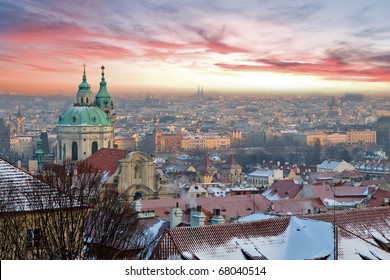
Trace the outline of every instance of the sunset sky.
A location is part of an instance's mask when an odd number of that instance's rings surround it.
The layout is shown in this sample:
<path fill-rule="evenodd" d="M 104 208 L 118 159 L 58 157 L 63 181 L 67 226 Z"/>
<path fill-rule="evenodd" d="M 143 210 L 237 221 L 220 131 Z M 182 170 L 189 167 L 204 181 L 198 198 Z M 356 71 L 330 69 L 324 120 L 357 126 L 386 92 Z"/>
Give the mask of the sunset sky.
<path fill-rule="evenodd" d="M 59 94 L 74 95 L 81 81 L 83 62 L 87 65 L 87 76 L 93 92 L 98 92 L 101 65 L 105 66 L 107 85 L 111 94 L 169 94 L 174 93 L 193 94 L 200 84 L 207 93 L 300 93 L 320 93 L 329 94 L 348 93 L 381 94 L 390 92 L 390 1 L 335 0 L 311 1 L 246 0 L 242 1 L 215 0 L 152 1 L 84 0 L 54 1 L 0 0 L 0 93 Z"/>

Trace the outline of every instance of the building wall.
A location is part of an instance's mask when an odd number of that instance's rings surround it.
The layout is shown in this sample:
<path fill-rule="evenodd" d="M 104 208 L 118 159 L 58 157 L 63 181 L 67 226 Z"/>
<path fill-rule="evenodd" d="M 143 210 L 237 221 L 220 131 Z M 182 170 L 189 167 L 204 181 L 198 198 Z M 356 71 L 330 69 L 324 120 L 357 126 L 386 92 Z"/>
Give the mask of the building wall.
<path fill-rule="evenodd" d="M 147 188 L 139 188 L 138 191 L 143 195 L 146 197 L 156 193 L 157 191 L 157 180 L 158 174 L 153 164 L 153 160 L 143 153 L 138 151 L 133 151 L 135 152 L 130 153 L 128 157 L 120 161 L 119 165 L 118 180 L 118 186 L 120 191 L 124 191 L 130 187 L 135 185 L 144 186 Z M 135 188 L 130 194 L 131 195 L 137 191 Z"/>
<path fill-rule="evenodd" d="M 179 133 L 167 133 L 157 132 L 156 135 L 156 152 L 178 151 L 182 150 L 182 135 Z"/>
<path fill-rule="evenodd" d="M 83 160 L 92 155 L 92 146 L 93 142 L 97 142 L 97 151 L 101 148 L 113 148 L 114 142 L 114 130 L 113 126 L 62 126 L 58 127 L 57 148 L 57 158 L 60 162 L 67 159 L 72 159 L 72 143 L 75 142 L 77 143 L 78 151 L 78 160 Z"/>
<path fill-rule="evenodd" d="M 376 131 L 364 130 L 362 131 L 348 131 L 347 134 L 347 140 L 348 144 L 360 144 L 358 143 L 367 144 L 376 144 Z"/>
<path fill-rule="evenodd" d="M 33 157 L 34 150 L 35 144 L 32 137 L 28 136 L 15 136 L 10 139 L 10 147 L 12 152 L 17 154 L 19 158 L 23 158 L 21 157 L 32 159 Z"/>

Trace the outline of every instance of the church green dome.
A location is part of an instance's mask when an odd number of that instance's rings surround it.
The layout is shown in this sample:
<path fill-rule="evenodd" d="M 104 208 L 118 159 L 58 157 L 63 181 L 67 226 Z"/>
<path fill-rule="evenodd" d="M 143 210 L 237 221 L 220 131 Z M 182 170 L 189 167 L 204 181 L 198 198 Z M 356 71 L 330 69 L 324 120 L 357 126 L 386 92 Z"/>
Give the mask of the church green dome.
<path fill-rule="evenodd" d="M 111 120 L 107 114 L 101 109 L 97 107 L 91 106 L 75 106 L 67 109 L 59 118 L 57 126 L 112 126 Z"/>

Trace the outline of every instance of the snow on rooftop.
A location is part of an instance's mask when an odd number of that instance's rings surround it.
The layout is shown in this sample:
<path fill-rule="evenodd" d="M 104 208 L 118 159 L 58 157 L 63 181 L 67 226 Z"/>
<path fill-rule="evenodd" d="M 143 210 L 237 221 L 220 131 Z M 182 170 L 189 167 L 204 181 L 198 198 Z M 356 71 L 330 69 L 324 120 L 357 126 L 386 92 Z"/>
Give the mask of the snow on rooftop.
<path fill-rule="evenodd" d="M 265 256 L 269 256 L 268 259 L 293 260 L 299 260 L 308 259 L 319 254 L 321 252 L 324 256 L 329 255 L 329 259 L 334 259 L 334 235 L 333 224 L 326 222 L 321 222 L 313 220 L 300 218 L 292 216 L 288 227 L 283 234 L 283 244 L 278 245 L 278 244 L 262 247 L 262 251 Z"/>
<path fill-rule="evenodd" d="M 330 160 L 326 160 L 322 162 L 319 166 L 320 169 L 325 169 L 332 170 L 338 166 L 341 162 L 342 161 Z"/>
<path fill-rule="evenodd" d="M 279 215 L 275 215 L 261 212 L 257 212 L 238 219 L 238 222 L 248 222 L 265 220 L 270 219 L 277 218 L 281 216 Z"/>
<path fill-rule="evenodd" d="M 57 190 L 30 174 L 16 167 L 1 159 L 0 160 L 0 205 L 7 211 L 30 211 L 46 209 L 57 209 L 61 207 L 74 207 L 81 206 L 79 202 L 69 200 L 65 195 L 61 195 Z"/>
<path fill-rule="evenodd" d="M 273 174 L 273 170 L 257 170 L 252 172 L 251 173 L 247 175 L 249 176 L 262 177 L 268 177 L 272 175 Z"/>

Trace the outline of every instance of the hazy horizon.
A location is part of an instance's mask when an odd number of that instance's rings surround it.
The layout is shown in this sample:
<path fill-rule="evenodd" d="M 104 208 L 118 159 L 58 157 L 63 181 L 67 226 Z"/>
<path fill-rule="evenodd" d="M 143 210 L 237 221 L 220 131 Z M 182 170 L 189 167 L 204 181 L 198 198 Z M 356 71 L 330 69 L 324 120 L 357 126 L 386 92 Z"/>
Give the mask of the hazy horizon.
<path fill-rule="evenodd" d="M 207 1 L 119 1 L 20 1 L 0 0 L 2 8 L 0 12 L 0 75 L 2 79 L 0 94 L 13 93 L 38 96 L 57 95 L 74 96 L 80 83 L 85 62 L 88 82 L 95 94 L 99 89 L 101 68 L 104 64 L 108 90 L 113 96 L 166 95 L 190 95 L 196 93 L 198 86 L 204 88 L 205 93 L 212 95 L 254 95 L 259 94 L 304 95 L 321 94 L 336 95 L 351 93 L 382 95 L 387 93 L 390 86 L 390 19 L 388 15 L 390 2 L 361 0 L 344 2 L 334 0 L 326 1 L 265 1 L 248 0 L 244 2 L 215 0 Z"/>

